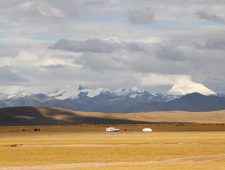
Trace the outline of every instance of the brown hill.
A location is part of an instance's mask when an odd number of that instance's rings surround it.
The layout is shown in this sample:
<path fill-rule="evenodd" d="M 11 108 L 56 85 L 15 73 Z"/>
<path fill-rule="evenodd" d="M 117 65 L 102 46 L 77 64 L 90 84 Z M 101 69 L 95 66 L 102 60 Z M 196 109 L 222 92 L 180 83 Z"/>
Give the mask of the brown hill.
<path fill-rule="evenodd" d="M 135 124 L 146 123 L 143 121 L 127 120 L 123 118 L 114 119 L 113 117 L 101 116 L 103 117 L 93 114 L 95 113 L 86 113 L 82 114 L 81 112 L 78 112 L 70 110 L 65 109 L 53 108 L 37 107 L 26 106 L 22 107 L 16 107 L 6 108 L 0 109 L 0 125 L 56 125 L 77 124 L 128 124 L 130 123 Z"/>
<path fill-rule="evenodd" d="M 77 124 L 141 124 L 153 122 L 179 122 L 202 123 L 225 123 L 225 111 L 203 112 L 183 112 L 179 111 L 167 112 L 161 112 L 139 113 L 117 113 L 119 114 L 111 113 L 89 112 L 82 112 L 69 110 L 65 109 L 55 108 L 33 107 L 26 106 L 24 107 L 18 107 L 6 108 L 0 109 L 0 125 L 54 125 Z"/>

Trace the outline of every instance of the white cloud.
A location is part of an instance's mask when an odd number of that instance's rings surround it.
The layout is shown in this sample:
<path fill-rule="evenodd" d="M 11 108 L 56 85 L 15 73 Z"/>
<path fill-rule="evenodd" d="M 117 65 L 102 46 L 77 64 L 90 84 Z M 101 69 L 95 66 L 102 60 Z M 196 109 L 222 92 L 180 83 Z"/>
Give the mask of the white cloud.
<path fill-rule="evenodd" d="M 39 14 L 43 16 L 58 17 L 63 17 L 64 15 L 63 11 L 60 10 L 60 9 L 52 7 L 51 5 L 45 2 L 35 1 L 27 1 L 23 3 L 18 6 L 18 9 L 23 11 L 24 12 L 28 14 L 29 13 Z"/>
<path fill-rule="evenodd" d="M 27 68 L 32 67 L 37 67 L 41 66 L 45 67 L 52 66 L 52 67 L 61 65 L 62 66 L 68 66 L 76 68 L 79 68 L 82 67 L 74 63 L 75 58 L 79 58 L 80 54 L 77 54 L 73 53 L 73 57 L 63 57 L 64 56 L 71 55 L 71 53 L 60 51 L 62 52 L 53 51 L 46 49 L 41 49 L 43 50 L 38 49 L 34 50 L 35 49 L 28 51 L 20 51 L 20 52 L 17 56 L 13 57 L 8 57 L 0 58 L 0 66 L 17 67 L 23 67 Z M 61 55 L 62 57 L 61 57 L 57 57 Z"/>
<path fill-rule="evenodd" d="M 153 22 L 154 22 L 155 18 L 154 17 L 154 13 L 153 13 L 151 8 L 149 7 L 143 7 L 145 8 L 137 9 L 130 9 L 128 15 L 128 19 L 130 23 L 135 24 L 149 24 Z"/>
<path fill-rule="evenodd" d="M 183 82 L 191 81 L 191 77 L 188 75 L 175 75 L 167 74 L 163 74 L 149 73 L 151 74 L 139 75 L 141 78 L 141 83 L 142 85 L 147 87 L 150 86 L 168 85 L 172 85 L 178 82 L 180 82 L 185 81 Z"/>

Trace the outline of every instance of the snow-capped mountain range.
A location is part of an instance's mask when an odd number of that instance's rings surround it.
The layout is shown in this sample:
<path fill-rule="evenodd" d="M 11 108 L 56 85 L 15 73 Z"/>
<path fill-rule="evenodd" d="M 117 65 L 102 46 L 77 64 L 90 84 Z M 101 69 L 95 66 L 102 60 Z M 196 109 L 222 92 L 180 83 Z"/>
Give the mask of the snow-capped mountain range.
<path fill-rule="evenodd" d="M 181 83 L 181 84 L 177 83 L 166 93 L 168 94 L 155 93 L 151 93 L 146 90 L 141 90 L 141 89 L 137 87 L 127 88 L 123 88 L 115 90 L 111 90 L 107 88 L 100 88 L 92 89 L 88 87 L 83 85 L 79 85 L 77 90 L 72 93 L 68 91 L 65 89 L 57 89 L 43 94 L 52 99 L 64 100 L 67 99 L 75 99 L 80 97 L 78 96 L 86 96 L 92 98 L 101 95 L 107 95 L 120 97 L 125 96 L 132 98 L 140 97 L 141 96 L 145 94 L 146 95 L 147 94 L 151 99 L 157 96 L 157 97 L 162 96 L 165 100 L 165 96 L 169 100 L 176 98 L 183 95 L 194 93 L 199 93 L 203 95 L 216 95 L 216 93 L 204 86 L 204 85 L 196 83 L 190 83 L 192 84 L 187 83 L 185 84 Z M 36 94 L 24 91 L 20 91 L 14 94 L 9 94 L 1 93 L 0 91 L 0 100 L 9 99 L 17 99 L 34 95 Z M 43 93 L 39 93 L 37 94 L 41 94 Z"/>
<path fill-rule="evenodd" d="M 146 90 L 141 90 L 141 89 L 137 87 L 127 88 L 123 88 L 112 91 L 112 90 L 105 88 L 100 88 L 92 89 L 86 86 L 79 85 L 78 90 L 76 91 L 72 94 L 67 91 L 64 89 L 58 89 L 45 93 L 46 94 L 40 93 L 33 93 L 22 91 L 16 92 L 18 93 L 7 95 L 9 94 L 0 93 L 0 100 L 9 99 L 17 99 L 21 98 L 28 97 L 40 94 L 47 95 L 45 96 L 50 98 L 48 99 L 56 99 L 61 100 L 72 99 L 76 99 L 82 96 L 86 96 L 87 97 L 92 98 L 96 97 L 100 95 L 106 95 L 116 97 L 129 97 L 135 99 L 133 98 L 144 96 L 142 95 L 146 95 L 150 98 L 148 99 L 152 99 L 155 97 L 163 97 L 165 100 L 165 96 L 168 100 L 176 98 L 182 95 L 173 95 L 157 93 L 152 94 L 150 93 Z"/>
<path fill-rule="evenodd" d="M 176 97 L 181 95 L 172 95 L 166 94 L 164 95 L 160 93 L 151 94 L 146 90 L 141 90 L 141 89 L 137 87 L 127 88 L 123 88 L 115 90 L 112 91 L 112 90 L 105 88 L 100 88 L 92 89 L 86 86 L 80 85 L 79 84 L 78 90 L 72 94 L 68 92 L 64 89 L 58 89 L 42 94 L 44 93 L 33 93 L 24 91 L 20 91 L 14 94 L 9 94 L 1 93 L 0 91 L 0 100 L 11 99 L 16 99 L 23 98 L 40 94 L 46 95 L 48 97 L 52 99 L 64 100 L 67 99 L 75 99 L 80 97 L 78 96 L 85 96 L 91 98 L 92 98 L 96 97 L 100 95 L 105 95 L 121 97 L 127 97 L 134 98 L 142 96 L 142 95 L 147 94 L 151 97 L 162 95 L 161 96 L 172 96 Z"/>
<path fill-rule="evenodd" d="M 216 95 L 212 92 L 206 89 L 202 92 L 207 92 L 208 95 L 197 93 L 193 93 L 187 94 L 182 95 L 178 93 L 174 94 L 167 94 L 155 93 L 153 94 L 146 90 L 139 89 L 138 87 L 118 89 L 119 90 L 112 90 L 105 88 L 100 88 L 92 89 L 85 86 L 79 85 L 77 91 L 72 94 L 64 89 L 58 89 L 44 94 L 42 93 L 35 94 L 23 91 L 13 94 L 8 95 L 0 92 L 0 107 L 27 106 L 34 106 L 55 107 L 66 108 L 75 110 L 88 111 L 111 112 L 136 112 L 151 111 L 174 110 L 199 111 L 208 111 L 212 110 L 225 109 L 225 99 L 224 95 Z M 174 87 L 168 92 L 175 91 L 175 87 Z"/>

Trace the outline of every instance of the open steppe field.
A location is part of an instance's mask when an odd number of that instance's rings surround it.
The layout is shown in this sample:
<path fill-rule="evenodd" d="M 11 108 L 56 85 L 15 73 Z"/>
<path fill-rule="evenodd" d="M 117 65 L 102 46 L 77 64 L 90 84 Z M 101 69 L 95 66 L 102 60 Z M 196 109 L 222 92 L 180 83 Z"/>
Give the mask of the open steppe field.
<path fill-rule="evenodd" d="M 161 170 L 225 170 L 225 132 L 154 132 L 150 133 L 136 132 L 121 132 L 117 133 L 95 132 L 45 132 L 4 132 L 0 133 L 0 170 L 112 170 Z"/>
<path fill-rule="evenodd" d="M 215 131 L 224 131 L 225 133 L 225 123 L 192 123 L 174 122 L 168 123 L 170 122 L 152 122 L 154 123 L 142 124 L 102 124 L 96 125 L 98 124 L 91 124 L 69 125 L 52 125 L 20 126 L 0 126 L 0 134 L 10 132 L 10 133 L 15 132 L 19 132 L 23 133 L 28 132 L 34 132 L 38 133 L 43 132 L 91 132 L 93 133 L 98 132 L 104 132 L 107 127 L 115 127 L 120 129 L 120 132 L 124 132 L 128 133 L 133 132 L 141 132 L 143 128 L 149 128 L 153 129 L 154 132 L 173 132 L 198 131 Z"/>

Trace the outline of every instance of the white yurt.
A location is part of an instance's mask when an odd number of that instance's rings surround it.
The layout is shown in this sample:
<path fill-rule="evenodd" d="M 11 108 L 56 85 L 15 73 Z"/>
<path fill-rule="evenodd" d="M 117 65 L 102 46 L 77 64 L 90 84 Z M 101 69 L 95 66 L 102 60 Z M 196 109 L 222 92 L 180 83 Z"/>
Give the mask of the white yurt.
<path fill-rule="evenodd" d="M 151 132 L 154 131 L 150 128 L 143 128 L 142 131 L 145 132 Z"/>
<path fill-rule="evenodd" d="M 120 129 L 113 127 L 108 127 L 107 129 L 106 127 L 106 132 L 119 132 Z"/>

